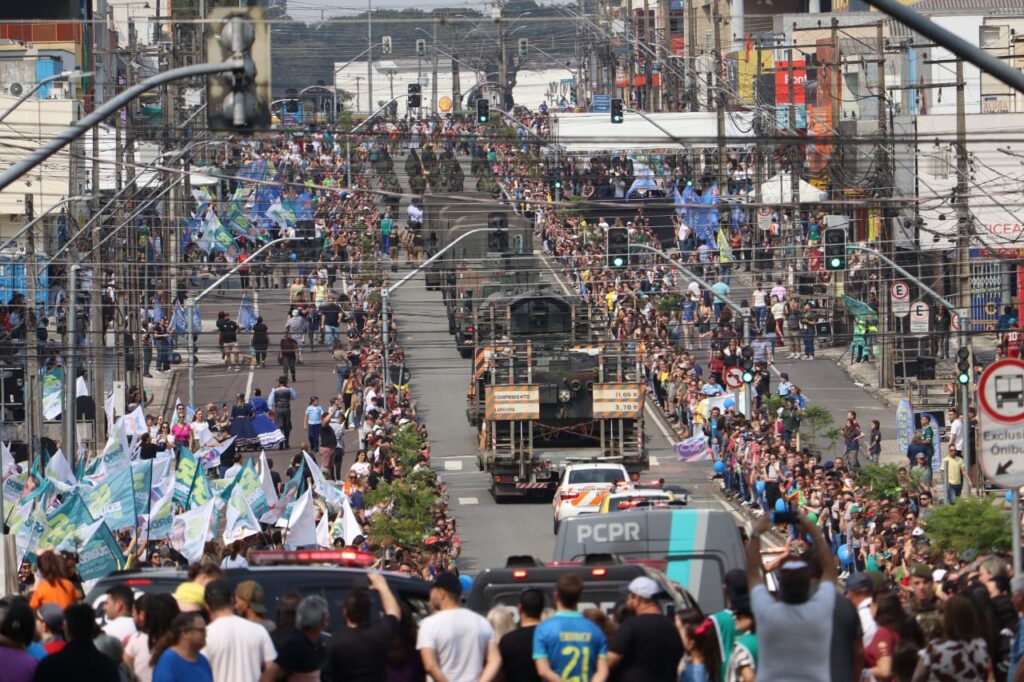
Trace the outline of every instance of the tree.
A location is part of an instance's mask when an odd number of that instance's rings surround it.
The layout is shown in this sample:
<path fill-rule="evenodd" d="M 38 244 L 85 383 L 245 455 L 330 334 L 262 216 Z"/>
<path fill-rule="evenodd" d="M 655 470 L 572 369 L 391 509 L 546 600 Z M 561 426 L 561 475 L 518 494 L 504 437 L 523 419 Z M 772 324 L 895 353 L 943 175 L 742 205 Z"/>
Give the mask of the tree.
<path fill-rule="evenodd" d="M 925 530 L 933 548 L 939 551 L 950 549 L 961 552 L 967 549 L 973 549 L 979 552 L 1006 551 L 1012 547 L 1012 521 L 1007 511 L 1000 507 L 999 501 L 981 497 L 961 497 L 955 504 L 939 506 L 932 510 L 927 517 Z"/>

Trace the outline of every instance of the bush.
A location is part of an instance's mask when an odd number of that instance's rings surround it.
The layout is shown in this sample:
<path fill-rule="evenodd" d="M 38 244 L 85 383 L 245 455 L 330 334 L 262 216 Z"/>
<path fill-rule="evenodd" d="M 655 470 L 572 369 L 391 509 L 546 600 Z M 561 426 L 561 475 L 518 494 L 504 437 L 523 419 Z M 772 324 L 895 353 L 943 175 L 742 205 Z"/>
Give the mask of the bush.
<path fill-rule="evenodd" d="M 917 490 L 920 477 L 916 474 L 909 474 L 902 476 L 898 473 L 900 466 L 896 464 L 870 464 L 860 468 L 856 475 L 856 482 L 859 487 L 865 488 L 868 492 L 868 496 L 874 499 L 884 499 L 899 496 L 900 492 Z"/>
<path fill-rule="evenodd" d="M 955 504 L 936 507 L 926 518 L 926 534 L 935 550 L 942 551 L 949 549 L 961 552 L 967 549 L 973 549 L 979 552 L 1006 551 L 1010 549 L 1012 544 L 1012 523 L 1009 513 L 1001 507 L 999 501 L 981 497 L 961 497 Z"/>

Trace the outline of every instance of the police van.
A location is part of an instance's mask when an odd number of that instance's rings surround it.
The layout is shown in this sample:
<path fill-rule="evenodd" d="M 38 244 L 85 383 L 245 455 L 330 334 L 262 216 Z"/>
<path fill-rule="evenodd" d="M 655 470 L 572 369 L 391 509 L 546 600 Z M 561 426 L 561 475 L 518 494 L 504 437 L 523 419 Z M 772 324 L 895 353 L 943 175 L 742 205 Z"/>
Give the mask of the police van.
<path fill-rule="evenodd" d="M 639 561 L 661 568 L 670 580 L 676 582 L 695 596 L 704 612 L 712 612 L 724 608 L 722 585 L 724 576 L 729 570 L 746 568 L 743 538 L 733 515 L 725 510 L 641 508 L 565 519 L 557 536 L 553 560 L 557 563 L 582 561 L 588 556 L 597 554 L 612 555 L 624 561 Z"/>

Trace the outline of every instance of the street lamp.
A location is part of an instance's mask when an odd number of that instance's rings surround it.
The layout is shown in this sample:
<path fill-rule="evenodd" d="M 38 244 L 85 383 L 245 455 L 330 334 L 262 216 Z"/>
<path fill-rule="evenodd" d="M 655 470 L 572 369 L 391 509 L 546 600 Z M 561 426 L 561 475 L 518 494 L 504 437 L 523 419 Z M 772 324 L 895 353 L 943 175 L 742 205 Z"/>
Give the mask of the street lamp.
<path fill-rule="evenodd" d="M 66 71 L 50 76 L 39 81 L 27 92 L 16 101 L 5 111 L 0 116 L 0 123 L 15 109 L 28 99 L 43 86 L 51 82 L 64 79 L 71 80 L 80 80 L 86 77 L 93 75 L 92 71 L 86 72 L 77 71 Z"/>

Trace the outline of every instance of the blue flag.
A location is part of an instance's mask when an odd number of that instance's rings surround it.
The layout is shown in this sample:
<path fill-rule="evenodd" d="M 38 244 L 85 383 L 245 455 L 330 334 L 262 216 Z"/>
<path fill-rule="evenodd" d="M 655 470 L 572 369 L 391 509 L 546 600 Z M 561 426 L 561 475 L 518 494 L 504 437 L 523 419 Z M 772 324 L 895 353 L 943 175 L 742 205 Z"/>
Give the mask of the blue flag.
<path fill-rule="evenodd" d="M 196 333 L 200 332 L 202 329 L 202 323 L 198 306 L 193 308 L 193 332 Z"/>
<path fill-rule="evenodd" d="M 171 319 L 171 325 L 173 332 L 181 334 L 187 332 L 187 320 L 185 316 L 185 312 L 182 306 L 179 303 L 176 307 Z"/>
<path fill-rule="evenodd" d="M 237 318 L 237 323 L 247 331 L 251 331 L 253 326 L 256 322 L 257 316 L 255 312 L 253 303 L 249 299 L 248 295 L 243 295 Z"/>

